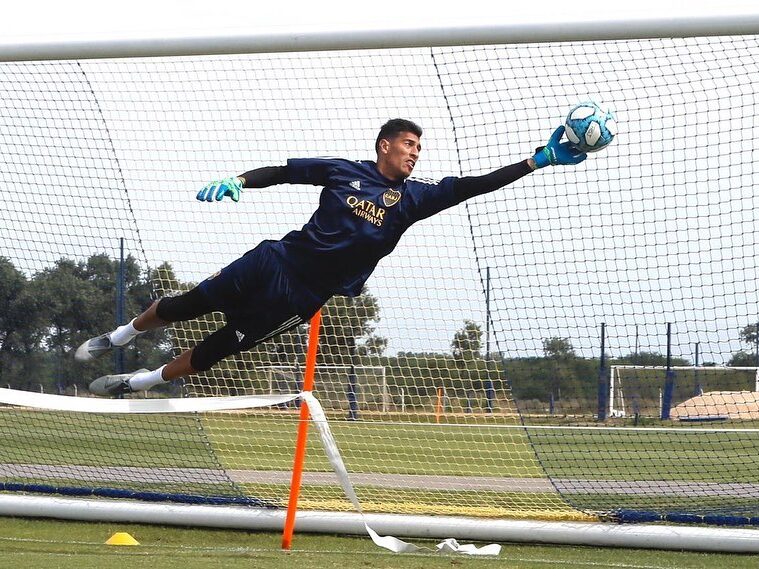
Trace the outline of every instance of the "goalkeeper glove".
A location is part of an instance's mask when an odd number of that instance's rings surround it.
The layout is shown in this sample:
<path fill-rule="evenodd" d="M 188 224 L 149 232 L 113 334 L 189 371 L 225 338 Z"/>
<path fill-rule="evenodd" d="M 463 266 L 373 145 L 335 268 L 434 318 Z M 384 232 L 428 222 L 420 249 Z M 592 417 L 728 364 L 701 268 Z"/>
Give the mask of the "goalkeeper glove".
<path fill-rule="evenodd" d="M 578 164 L 586 159 L 587 154 L 579 150 L 569 142 L 559 143 L 565 131 L 565 127 L 561 126 L 554 131 L 545 147 L 538 148 L 533 158 L 536 168 L 542 168 L 549 165 L 573 165 Z"/>
<path fill-rule="evenodd" d="M 211 202 L 215 200 L 220 201 L 225 196 L 229 196 L 234 202 L 238 202 L 243 184 L 239 178 L 235 177 L 230 177 L 223 180 L 211 182 L 202 188 L 195 198 L 201 201 L 206 201 Z"/>

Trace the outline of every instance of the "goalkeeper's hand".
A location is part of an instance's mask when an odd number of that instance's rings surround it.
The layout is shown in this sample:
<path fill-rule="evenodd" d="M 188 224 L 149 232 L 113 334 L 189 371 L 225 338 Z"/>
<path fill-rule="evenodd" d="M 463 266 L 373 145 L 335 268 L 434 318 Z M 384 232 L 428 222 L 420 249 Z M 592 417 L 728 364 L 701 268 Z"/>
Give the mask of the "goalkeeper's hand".
<path fill-rule="evenodd" d="M 240 193 L 244 183 L 237 177 L 230 177 L 222 180 L 210 182 L 199 191 L 196 197 L 199 201 L 206 201 L 211 202 L 215 200 L 220 201 L 223 197 L 228 196 L 235 202 L 239 202 Z"/>
<path fill-rule="evenodd" d="M 545 147 L 538 148 L 533 158 L 536 168 L 542 168 L 549 165 L 573 165 L 578 164 L 586 159 L 587 154 L 579 150 L 568 141 L 561 143 L 560 141 L 565 131 L 565 127 L 561 126 L 554 131 Z"/>

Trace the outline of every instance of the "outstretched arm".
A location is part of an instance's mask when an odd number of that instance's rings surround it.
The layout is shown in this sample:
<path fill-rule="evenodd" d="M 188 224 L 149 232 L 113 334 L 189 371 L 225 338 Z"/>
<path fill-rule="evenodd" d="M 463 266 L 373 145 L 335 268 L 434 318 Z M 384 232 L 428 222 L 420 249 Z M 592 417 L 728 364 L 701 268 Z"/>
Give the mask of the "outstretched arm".
<path fill-rule="evenodd" d="M 220 201 L 226 196 L 230 197 L 235 202 L 239 201 L 240 192 L 242 188 L 261 188 L 283 183 L 286 183 L 286 166 L 275 166 L 273 167 L 264 167 L 252 170 L 238 176 L 212 182 L 203 187 L 196 197 L 199 201 Z"/>
<path fill-rule="evenodd" d="M 518 163 L 501 168 L 485 175 L 465 177 L 457 179 L 454 184 L 454 192 L 460 201 L 495 190 L 510 184 L 534 170 L 550 165 L 571 165 L 578 164 L 587 158 L 586 154 L 578 150 L 568 142 L 561 143 L 560 140 L 564 133 L 564 126 L 556 129 L 545 146 L 538 148 L 534 156 Z"/>
<path fill-rule="evenodd" d="M 271 167 L 264 167 L 252 170 L 238 176 L 237 178 L 241 180 L 243 188 L 262 188 L 287 182 L 286 173 L 286 166 L 273 166 Z"/>
<path fill-rule="evenodd" d="M 529 159 L 496 170 L 488 174 L 480 176 L 471 176 L 459 178 L 455 180 L 453 190 L 456 197 L 459 202 L 475 196 L 490 192 L 510 184 L 536 169 L 528 163 L 533 159 Z"/>

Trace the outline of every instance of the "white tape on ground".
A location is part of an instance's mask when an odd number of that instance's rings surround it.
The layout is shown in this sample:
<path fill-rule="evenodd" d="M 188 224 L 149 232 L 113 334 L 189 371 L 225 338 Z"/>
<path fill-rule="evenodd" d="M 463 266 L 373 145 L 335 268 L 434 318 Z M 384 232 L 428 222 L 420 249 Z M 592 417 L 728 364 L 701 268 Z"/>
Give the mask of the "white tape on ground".
<path fill-rule="evenodd" d="M 257 408 L 280 404 L 300 398 L 308 405 L 310 416 L 318 430 L 323 447 L 345 494 L 363 518 L 363 511 L 321 405 L 310 391 L 297 394 L 168 399 L 107 399 L 74 397 L 39 393 L 0 388 L 0 403 L 17 406 L 47 410 L 88 413 L 137 414 L 202 412 Z M 498 555 L 502 547 L 496 544 L 479 547 L 470 544 L 460 544 L 450 537 L 436 546 L 439 552 L 452 552 L 473 555 Z M 408 553 L 421 551 L 426 549 L 403 541 L 392 536 L 380 536 L 364 521 L 365 528 L 375 544 L 396 553 Z"/>

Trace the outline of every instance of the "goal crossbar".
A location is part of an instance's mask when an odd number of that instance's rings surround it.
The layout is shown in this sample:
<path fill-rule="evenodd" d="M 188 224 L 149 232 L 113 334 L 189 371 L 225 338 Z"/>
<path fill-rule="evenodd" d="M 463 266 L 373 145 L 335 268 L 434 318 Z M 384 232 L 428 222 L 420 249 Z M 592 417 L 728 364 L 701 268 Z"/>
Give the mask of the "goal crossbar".
<path fill-rule="evenodd" d="M 170 34 L 133 36 L 110 39 L 50 40 L 0 41 L 0 61 L 25 61 L 214 55 L 250 53 L 271 53 L 388 48 L 431 47 L 502 44 L 638 39 L 666 37 L 700 37 L 759 33 L 759 15 L 721 16 L 677 18 L 650 18 L 584 21 L 556 23 L 523 23 L 471 26 L 349 30 L 336 32 L 306 30 L 256 34 L 176 35 Z"/>

